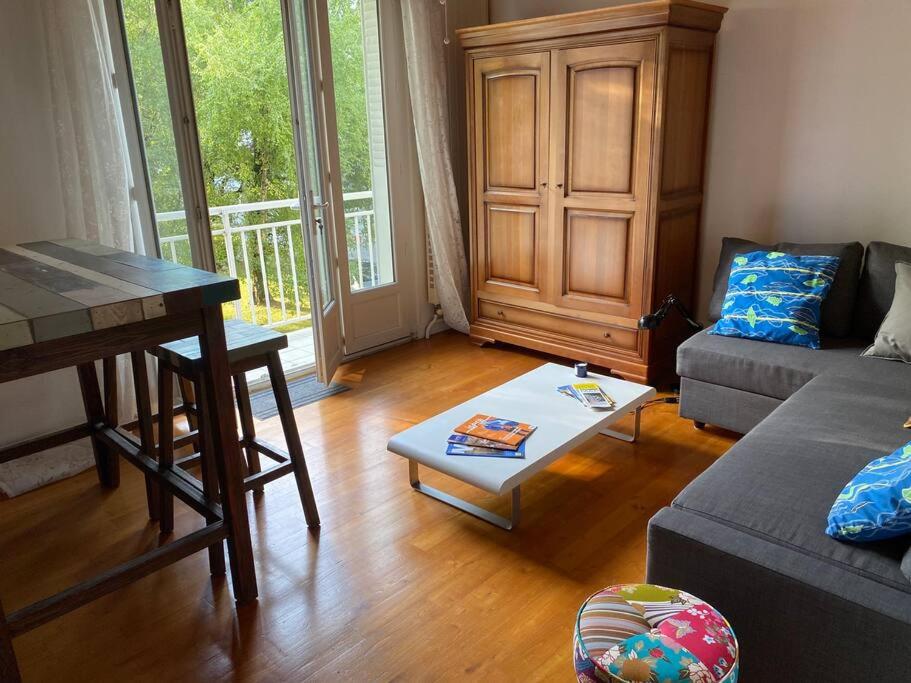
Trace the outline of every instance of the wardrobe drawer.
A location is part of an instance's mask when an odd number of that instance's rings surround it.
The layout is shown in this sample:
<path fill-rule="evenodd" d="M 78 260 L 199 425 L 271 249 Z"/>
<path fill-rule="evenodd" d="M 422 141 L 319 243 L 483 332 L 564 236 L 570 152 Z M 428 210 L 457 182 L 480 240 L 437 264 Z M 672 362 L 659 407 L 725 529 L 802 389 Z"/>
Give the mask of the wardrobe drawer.
<path fill-rule="evenodd" d="M 569 337 L 583 339 L 613 347 L 635 351 L 638 347 L 638 334 L 637 330 L 577 319 L 483 300 L 478 300 L 479 317 L 496 322 L 532 328 Z"/>

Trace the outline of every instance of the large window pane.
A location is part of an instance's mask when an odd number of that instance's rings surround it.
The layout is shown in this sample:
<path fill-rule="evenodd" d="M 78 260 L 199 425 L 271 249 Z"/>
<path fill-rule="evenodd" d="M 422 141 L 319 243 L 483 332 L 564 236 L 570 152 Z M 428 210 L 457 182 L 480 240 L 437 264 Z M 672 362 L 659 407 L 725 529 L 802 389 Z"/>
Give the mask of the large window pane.
<path fill-rule="evenodd" d="M 141 122 L 143 140 L 162 257 L 186 265 L 192 264 L 177 157 L 154 0 L 123 0 L 123 12 L 137 104 Z"/>
<path fill-rule="evenodd" d="M 345 222 L 351 290 L 359 290 L 390 283 L 395 280 L 392 236 L 389 207 L 380 41 L 376 0 L 329 0 L 329 23 L 342 184 L 345 207 Z"/>

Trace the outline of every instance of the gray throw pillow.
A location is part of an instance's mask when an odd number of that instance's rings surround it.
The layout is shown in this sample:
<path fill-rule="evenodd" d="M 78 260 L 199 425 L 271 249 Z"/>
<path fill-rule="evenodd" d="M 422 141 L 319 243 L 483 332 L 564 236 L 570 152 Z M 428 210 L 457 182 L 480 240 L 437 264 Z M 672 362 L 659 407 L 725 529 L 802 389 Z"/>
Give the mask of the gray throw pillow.
<path fill-rule="evenodd" d="M 896 262 L 894 267 L 896 273 L 894 294 L 891 306 L 878 331 L 871 346 L 862 355 L 872 357 L 903 361 L 911 364 L 911 264 Z"/>
<path fill-rule="evenodd" d="M 859 284 L 855 312 L 854 329 L 856 336 L 868 340 L 872 339 L 882 322 L 893 301 L 895 277 L 895 262 L 911 263 L 911 247 L 873 241 L 867 247 L 862 277 Z"/>
<path fill-rule="evenodd" d="M 851 334 L 855 302 L 863 260 L 864 249 L 860 242 L 819 244 L 804 244 L 783 242 L 776 244 L 766 245 L 743 239 L 725 237 L 722 242 L 722 249 L 714 279 L 714 289 L 709 308 L 710 322 L 716 322 L 721 316 L 721 310 L 726 292 L 733 258 L 738 254 L 761 250 L 779 251 L 795 255 L 836 256 L 840 259 L 834 282 L 821 306 L 821 324 L 823 334 L 834 337 L 845 337 Z"/>

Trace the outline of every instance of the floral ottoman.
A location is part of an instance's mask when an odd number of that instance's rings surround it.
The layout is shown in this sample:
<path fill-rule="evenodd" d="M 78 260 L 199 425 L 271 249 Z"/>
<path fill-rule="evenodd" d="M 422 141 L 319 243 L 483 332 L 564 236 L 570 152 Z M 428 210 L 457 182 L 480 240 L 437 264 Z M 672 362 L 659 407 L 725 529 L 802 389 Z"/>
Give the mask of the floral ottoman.
<path fill-rule="evenodd" d="M 574 630 L 574 666 L 579 683 L 590 683 L 600 681 L 631 683 L 635 682 L 694 681 L 701 683 L 736 683 L 738 676 L 738 646 L 735 634 L 726 619 L 710 605 L 682 591 L 648 584 L 622 584 L 606 588 L 590 596 L 579 609 Z"/>

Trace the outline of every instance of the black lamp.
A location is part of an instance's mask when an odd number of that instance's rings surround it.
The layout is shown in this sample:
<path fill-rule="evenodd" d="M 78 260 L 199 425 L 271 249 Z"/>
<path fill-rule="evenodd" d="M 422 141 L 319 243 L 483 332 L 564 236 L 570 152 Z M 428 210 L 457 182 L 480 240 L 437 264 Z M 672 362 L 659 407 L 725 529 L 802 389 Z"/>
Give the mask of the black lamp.
<path fill-rule="evenodd" d="M 672 307 L 678 311 L 691 328 L 698 331 L 703 329 L 703 325 L 693 319 L 692 315 L 680 300 L 673 294 L 669 294 L 663 301 L 658 309 L 654 312 L 643 316 L 639 319 L 638 324 L 639 329 L 648 330 L 655 330 L 663 321 Z"/>

